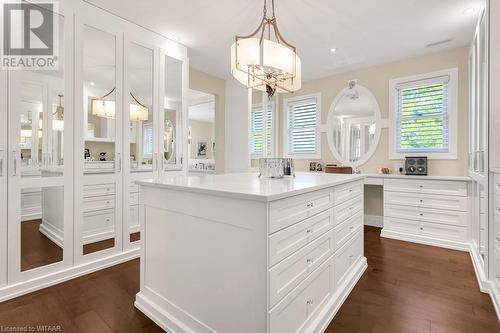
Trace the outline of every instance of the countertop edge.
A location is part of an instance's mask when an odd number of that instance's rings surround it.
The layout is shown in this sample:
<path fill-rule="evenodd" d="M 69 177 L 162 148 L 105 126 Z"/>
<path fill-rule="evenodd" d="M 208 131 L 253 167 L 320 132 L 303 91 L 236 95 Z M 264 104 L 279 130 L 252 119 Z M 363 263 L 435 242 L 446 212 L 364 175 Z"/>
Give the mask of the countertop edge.
<path fill-rule="evenodd" d="M 429 176 L 409 175 L 405 175 L 385 174 L 362 174 L 368 178 L 394 179 L 418 179 L 429 180 L 458 181 L 465 181 L 469 182 L 472 181 L 472 178 L 468 176 L 447 176 L 433 175 Z"/>
<path fill-rule="evenodd" d="M 269 195 L 256 194 L 246 193 L 230 192 L 222 190 L 203 188 L 193 187 L 182 185 L 167 184 L 142 180 L 135 181 L 136 184 L 143 186 L 155 188 L 162 188 L 187 192 L 216 195 L 215 196 L 263 202 L 269 202 L 278 200 L 303 194 L 320 190 L 327 188 L 336 186 L 351 182 L 359 181 L 364 179 L 366 175 L 355 175 L 358 176 L 348 179 L 338 180 L 331 183 L 317 185 L 310 187 L 277 194 Z"/>

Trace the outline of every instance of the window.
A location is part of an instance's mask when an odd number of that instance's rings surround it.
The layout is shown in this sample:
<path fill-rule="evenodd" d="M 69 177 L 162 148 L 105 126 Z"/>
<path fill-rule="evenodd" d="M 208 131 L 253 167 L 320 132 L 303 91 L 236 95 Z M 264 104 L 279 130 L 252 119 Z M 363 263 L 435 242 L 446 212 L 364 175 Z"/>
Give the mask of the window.
<path fill-rule="evenodd" d="M 457 70 L 453 69 L 405 78 L 390 81 L 391 125 L 390 159 L 398 159 L 413 154 L 423 155 L 437 159 L 453 159 L 457 157 L 456 146 L 456 126 Z"/>
<path fill-rule="evenodd" d="M 149 124 L 144 124 L 143 129 L 143 157 L 152 157 L 153 151 L 153 128 L 152 123 L 147 123 Z"/>
<path fill-rule="evenodd" d="M 302 96 L 295 98 L 286 99 L 284 104 L 286 112 L 285 122 L 285 148 L 284 146 L 285 157 L 301 158 L 306 159 L 319 159 L 321 155 L 318 126 L 320 123 L 320 94 L 314 94 L 316 95 Z"/>
<path fill-rule="evenodd" d="M 264 132 L 263 123 L 264 119 L 263 108 L 262 104 L 254 104 L 252 107 L 250 135 L 251 143 L 251 152 L 252 156 L 257 157 L 263 155 L 263 140 Z M 268 103 L 267 118 L 267 149 L 268 155 L 272 155 L 273 151 L 273 108 L 274 108 L 272 103 Z"/>

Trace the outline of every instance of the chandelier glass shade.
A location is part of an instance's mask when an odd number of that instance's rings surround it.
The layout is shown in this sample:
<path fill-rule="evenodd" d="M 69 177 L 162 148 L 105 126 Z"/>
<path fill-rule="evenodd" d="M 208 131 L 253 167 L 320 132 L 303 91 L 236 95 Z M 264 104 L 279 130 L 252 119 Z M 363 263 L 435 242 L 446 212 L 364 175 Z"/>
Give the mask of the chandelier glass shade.
<path fill-rule="evenodd" d="M 236 36 L 235 41 L 231 47 L 231 71 L 234 78 L 241 83 L 248 87 L 264 91 L 269 91 L 269 87 L 277 92 L 293 92 L 301 89 L 301 61 L 296 51 L 295 47 L 285 41 L 281 35 L 278 29 L 274 12 L 274 0 L 272 0 L 272 17 L 267 17 L 267 7 L 265 2 L 264 7 L 264 16 L 259 26 L 255 32 L 248 36 Z"/>
<path fill-rule="evenodd" d="M 102 97 L 92 99 L 91 110 L 91 114 L 104 118 L 108 118 L 115 119 L 115 101 L 109 100 L 104 99 L 114 92 L 115 88 L 110 92 Z M 130 121 L 147 121 L 149 118 L 149 112 L 148 108 L 138 101 L 136 97 L 130 92 L 130 95 L 135 103 L 130 103 Z"/>

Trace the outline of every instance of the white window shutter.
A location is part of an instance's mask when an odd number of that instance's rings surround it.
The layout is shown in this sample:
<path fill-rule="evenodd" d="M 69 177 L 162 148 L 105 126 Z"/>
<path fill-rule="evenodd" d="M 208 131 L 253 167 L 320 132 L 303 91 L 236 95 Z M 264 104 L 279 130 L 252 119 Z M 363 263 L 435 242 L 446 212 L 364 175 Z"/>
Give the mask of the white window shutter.
<path fill-rule="evenodd" d="M 287 134 L 288 140 L 287 139 L 288 148 L 287 146 L 288 155 L 313 155 L 317 154 L 317 127 L 318 123 L 317 106 L 317 98 L 307 98 L 307 99 L 290 102 L 287 105 Z"/>

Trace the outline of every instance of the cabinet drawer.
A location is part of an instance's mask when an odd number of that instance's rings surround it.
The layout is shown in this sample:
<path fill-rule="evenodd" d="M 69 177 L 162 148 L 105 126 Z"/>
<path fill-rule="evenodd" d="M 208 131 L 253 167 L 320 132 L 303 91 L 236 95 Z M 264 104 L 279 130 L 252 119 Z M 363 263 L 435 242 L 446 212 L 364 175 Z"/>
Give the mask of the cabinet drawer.
<path fill-rule="evenodd" d="M 406 206 L 390 205 L 384 205 L 384 216 L 388 217 L 404 219 L 408 219 L 452 225 L 461 226 L 467 226 L 467 212 L 444 210 Z"/>
<path fill-rule="evenodd" d="M 139 203 L 139 193 L 130 193 L 130 205 L 138 205 Z"/>
<path fill-rule="evenodd" d="M 414 193 L 421 193 L 443 195 L 448 195 L 467 196 L 467 182 L 457 181 L 422 180 L 414 180 L 406 179 L 402 180 L 396 179 L 388 179 L 384 181 L 384 190 L 388 191 Z"/>
<path fill-rule="evenodd" d="M 334 188 L 334 199 L 335 205 L 337 205 L 362 194 L 363 192 L 363 183 L 362 181 L 358 181 L 356 182 L 350 183 L 338 186 Z"/>
<path fill-rule="evenodd" d="M 341 248 L 350 238 L 354 234 L 360 230 L 363 226 L 363 212 L 359 212 L 345 222 L 335 227 L 334 230 L 335 249 Z"/>
<path fill-rule="evenodd" d="M 303 221 L 293 225 L 270 236 L 269 239 L 269 255 L 270 265 L 272 266 L 295 252 L 301 248 L 315 240 L 333 227 L 333 209 L 328 210 L 313 216 Z"/>
<path fill-rule="evenodd" d="M 408 193 L 384 191 L 384 201 L 386 204 L 411 206 L 429 208 L 464 211 L 469 211 L 469 197 L 440 195 Z"/>
<path fill-rule="evenodd" d="M 296 223 L 310 216 L 333 207 L 333 194 L 331 189 L 325 189 L 288 198 L 276 201 L 270 203 L 270 233 L 273 233 Z"/>
<path fill-rule="evenodd" d="M 436 209 L 422 208 L 420 215 L 422 221 L 427 222 L 432 222 L 442 224 L 452 225 L 459 226 L 467 226 L 467 218 L 468 214 L 466 212 L 452 211 L 440 210 Z"/>
<path fill-rule="evenodd" d="M 92 212 L 84 213 L 83 221 L 83 225 L 84 233 L 86 234 L 94 232 L 98 232 L 101 230 L 106 230 L 114 227 L 115 219 L 115 210 L 106 210 L 104 211 Z"/>
<path fill-rule="evenodd" d="M 109 195 L 114 195 L 115 193 L 115 186 L 114 182 L 109 184 L 104 184 L 88 185 L 84 185 L 83 190 L 83 197 L 85 198 L 98 196 Z"/>
<path fill-rule="evenodd" d="M 310 275 L 295 291 L 290 294 L 270 312 L 270 331 L 274 333 L 291 333 L 302 332 L 309 322 L 314 319 L 318 312 L 322 307 L 330 298 L 334 289 L 334 267 L 331 259 Z"/>
<path fill-rule="evenodd" d="M 85 212 L 89 212 L 98 210 L 111 209 L 115 208 L 115 196 L 113 195 L 107 195 L 109 196 L 89 197 L 85 197 L 83 200 L 83 211 Z"/>
<path fill-rule="evenodd" d="M 337 288 L 342 285 L 345 281 L 351 270 L 352 265 L 362 256 L 362 234 L 360 231 L 355 237 L 348 242 L 340 249 L 339 249 L 335 255 L 335 285 Z"/>
<path fill-rule="evenodd" d="M 420 221 L 388 217 L 384 217 L 384 229 L 392 231 L 407 233 L 416 234 L 420 232 Z"/>
<path fill-rule="evenodd" d="M 363 201 L 361 196 L 353 198 L 348 201 L 334 207 L 335 225 L 339 225 L 359 212 L 363 210 Z"/>
<path fill-rule="evenodd" d="M 447 240 L 466 241 L 467 239 L 467 228 L 465 227 L 434 223 L 421 222 L 420 233 L 423 236 L 431 237 L 441 239 Z"/>
<path fill-rule="evenodd" d="M 272 307 L 287 294 L 296 287 L 313 271 L 318 267 L 333 254 L 333 240 L 332 233 L 328 232 L 313 242 L 273 267 L 269 272 L 270 296 L 270 303 Z"/>

